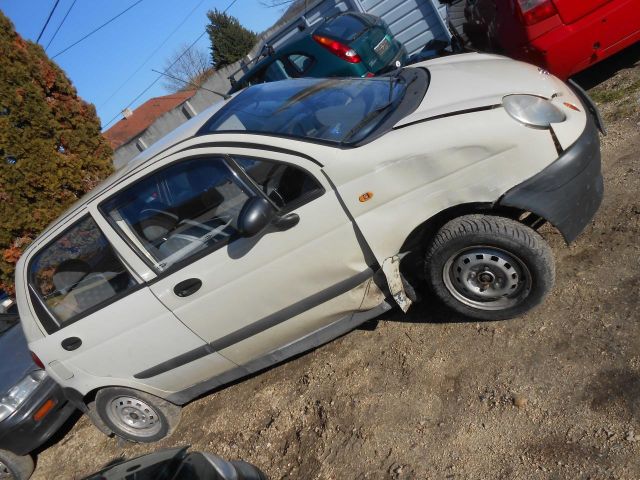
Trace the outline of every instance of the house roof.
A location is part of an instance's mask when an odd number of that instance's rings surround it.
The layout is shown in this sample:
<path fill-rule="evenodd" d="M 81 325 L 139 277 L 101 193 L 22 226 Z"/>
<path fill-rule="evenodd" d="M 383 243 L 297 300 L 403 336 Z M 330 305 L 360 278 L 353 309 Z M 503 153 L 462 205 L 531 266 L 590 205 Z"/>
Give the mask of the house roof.
<path fill-rule="evenodd" d="M 175 108 L 185 102 L 195 94 L 196 90 L 190 90 L 188 91 L 178 92 L 164 96 L 152 98 L 134 110 L 132 115 L 127 118 L 123 118 L 119 121 L 103 134 L 113 149 L 120 147 L 142 133 L 158 118 L 165 113 Z"/>

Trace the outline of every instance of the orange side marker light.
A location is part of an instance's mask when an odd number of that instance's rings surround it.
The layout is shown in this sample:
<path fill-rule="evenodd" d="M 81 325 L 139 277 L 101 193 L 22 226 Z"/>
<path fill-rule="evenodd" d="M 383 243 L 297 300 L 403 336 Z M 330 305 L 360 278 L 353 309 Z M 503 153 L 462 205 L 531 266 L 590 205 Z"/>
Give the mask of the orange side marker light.
<path fill-rule="evenodd" d="M 374 196 L 373 192 L 366 192 L 359 196 L 359 200 L 362 204 L 363 203 L 369 200 Z"/>
<path fill-rule="evenodd" d="M 578 107 L 573 104 L 568 102 L 564 102 L 563 104 L 570 109 L 574 110 L 579 112 L 581 110 Z"/>
<path fill-rule="evenodd" d="M 44 418 L 54 407 L 56 405 L 56 401 L 53 399 L 48 399 L 36 412 L 33 417 L 33 419 L 37 422 L 38 422 Z"/>

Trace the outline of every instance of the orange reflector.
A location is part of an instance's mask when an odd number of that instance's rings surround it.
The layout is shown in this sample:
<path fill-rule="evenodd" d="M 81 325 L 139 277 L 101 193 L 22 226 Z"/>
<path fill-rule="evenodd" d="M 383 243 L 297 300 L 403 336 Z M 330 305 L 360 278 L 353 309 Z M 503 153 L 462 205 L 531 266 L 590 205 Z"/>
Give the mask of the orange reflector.
<path fill-rule="evenodd" d="M 33 419 L 37 422 L 41 420 L 53 409 L 57 402 L 53 399 L 49 399 L 37 410 L 33 417 Z"/>
<path fill-rule="evenodd" d="M 360 195 L 359 200 L 361 202 L 365 202 L 369 200 L 373 197 L 373 192 L 367 192 Z"/>
<path fill-rule="evenodd" d="M 564 105 L 569 108 L 575 111 L 580 111 L 580 109 L 576 106 L 575 105 L 568 102 L 564 102 Z"/>

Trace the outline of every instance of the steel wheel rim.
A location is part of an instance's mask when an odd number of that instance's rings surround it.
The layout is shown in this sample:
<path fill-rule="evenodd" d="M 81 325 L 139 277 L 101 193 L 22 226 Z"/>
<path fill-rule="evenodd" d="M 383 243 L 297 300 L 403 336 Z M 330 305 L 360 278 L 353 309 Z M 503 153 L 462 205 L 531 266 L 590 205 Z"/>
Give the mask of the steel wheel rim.
<path fill-rule="evenodd" d="M 107 414 L 110 420 L 120 429 L 132 435 L 139 437 L 150 437 L 156 435 L 162 429 L 162 422 L 155 409 L 144 401 L 138 398 L 127 396 L 120 396 L 110 401 L 107 410 Z"/>
<path fill-rule="evenodd" d="M 465 248 L 450 256 L 443 268 L 443 280 L 448 291 L 459 301 L 465 305 L 477 309 L 491 311 L 502 310 L 513 307 L 522 301 L 528 294 L 531 289 L 532 281 L 530 271 L 522 260 L 510 252 L 496 247 L 484 245 L 478 245 Z"/>

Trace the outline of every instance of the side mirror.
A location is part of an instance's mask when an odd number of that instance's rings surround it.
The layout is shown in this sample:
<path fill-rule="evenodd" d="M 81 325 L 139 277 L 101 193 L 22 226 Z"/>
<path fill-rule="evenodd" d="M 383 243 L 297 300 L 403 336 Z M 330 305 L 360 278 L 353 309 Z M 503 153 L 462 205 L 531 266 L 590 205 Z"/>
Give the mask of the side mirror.
<path fill-rule="evenodd" d="M 265 199 L 261 197 L 252 197 L 243 206 L 239 215 L 238 222 L 238 229 L 241 234 L 246 237 L 250 237 L 255 235 L 267 227 L 272 222 L 276 215 L 274 207 Z"/>
<path fill-rule="evenodd" d="M 238 229 L 241 234 L 246 237 L 251 237 L 264 230 L 267 226 L 272 225 L 279 231 L 287 230 L 293 227 L 299 223 L 300 218 L 297 214 L 292 212 L 284 215 L 278 215 L 276 211 L 269 201 L 261 197 L 252 197 L 245 203 L 240 212 L 238 220 Z"/>

